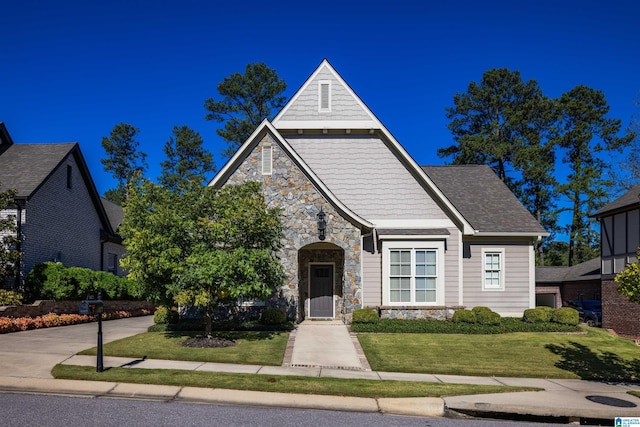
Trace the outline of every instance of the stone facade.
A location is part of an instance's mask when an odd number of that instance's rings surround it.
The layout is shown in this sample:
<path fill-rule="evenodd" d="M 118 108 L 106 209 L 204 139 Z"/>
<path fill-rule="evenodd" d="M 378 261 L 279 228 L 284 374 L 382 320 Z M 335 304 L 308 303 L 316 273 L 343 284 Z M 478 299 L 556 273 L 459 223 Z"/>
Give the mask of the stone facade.
<path fill-rule="evenodd" d="M 290 319 L 302 320 L 306 317 L 305 300 L 308 287 L 306 272 L 310 261 L 324 260 L 336 262 L 334 300 L 336 317 L 349 323 L 354 309 L 361 308 L 362 302 L 361 251 L 361 231 L 359 227 L 344 219 L 307 177 L 300 168 L 281 148 L 269 133 L 265 133 L 244 160 L 224 184 L 237 184 L 249 181 L 261 182 L 266 201 L 269 207 L 281 209 L 284 234 L 283 244 L 279 255 L 286 274 L 286 282 L 271 302 L 275 306 L 285 309 Z M 272 147 L 272 174 L 262 174 L 262 154 L 264 147 Z M 320 241 L 317 228 L 317 215 L 321 208 L 326 213 L 326 240 Z"/>
<path fill-rule="evenodd" d="M 392 319 L 415 320 L 447 320 L 452 318 L 454 313 L 457 309 L 461 309 L 464 307 L 431 307 L 427 308 L 413 307 L 379 307 L 379 314 L 381 319 Z"/>

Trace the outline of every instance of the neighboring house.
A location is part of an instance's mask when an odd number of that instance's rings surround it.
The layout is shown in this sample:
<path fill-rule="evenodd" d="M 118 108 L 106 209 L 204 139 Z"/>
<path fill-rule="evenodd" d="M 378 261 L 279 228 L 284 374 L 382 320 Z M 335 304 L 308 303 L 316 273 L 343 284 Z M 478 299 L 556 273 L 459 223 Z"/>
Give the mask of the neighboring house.
<path fill-rule="evenodd" d="M 640 186 L 636 186 L 623 195 L 599 210 L 593 216 L 599 219 L 601 228 L 601 261 L 602 283 L 602 306 L 603 328 L 612 329 L 620 334 L 640 337 L 640 304 L 630 302 L 626 296 L 618 293 L 614 277 L 624 269 L 627 263 L 637 262 L 637 251 L 640 244 Z"/>
<path fill-rule="evenodd" d="M 117 259 L 123 250 L 114 228 L 121 219 L 122 210 L 116 208 L 102 201 L 98 194 L 78 144 L 74 143 L 44 144 L 14 144 L 4 124 L 0 122 L 0 191 L 17 190 L 14 206 L 0 207 L 3 214 L 13 214 L 17 219 L 22 259 L 17 277 L 6 285 L 12 287 L 19 286 L 24 277 L 37 262 L 58 261 L 67 266 L 77 266 L 100 270 L 108 270 L 112 263 L 117 270 Z"/>
<path fill-rule="evenodd" d="M 557 308 L 567 305 L 567 301 L 580 299 L 591 300 L 600 300 L 602 292 L 601 290 L 600 257 L 570 267 L 564 266 L 540 266 L 536 267 L 536 305 Z"/>
<path fill-rule="evenodd" d="M 267 205 L 282 209 L 285 237 L 284 246 L 279 255 L 288 278 L 278 295 L 279 303 L 287 307 L 289 316 L 298 319 L 341 319 L 349 323 L 353 310 L 364 307 L 376 307 L 383 317 L 421 318 L 446 318 L 462 307 L 487 306 L 505 316 L 521 316 L 524 310 L 535 306 L 535 272 L 533 242 L 547 233 L 487 166 L 420 167 L 353 91 L 325 59 L 271 123 L 265 119 L 209 184 L 216 187 L 248 181 L 261 181 Z M 415 137 L 429 140 L 423 134 Z"/>

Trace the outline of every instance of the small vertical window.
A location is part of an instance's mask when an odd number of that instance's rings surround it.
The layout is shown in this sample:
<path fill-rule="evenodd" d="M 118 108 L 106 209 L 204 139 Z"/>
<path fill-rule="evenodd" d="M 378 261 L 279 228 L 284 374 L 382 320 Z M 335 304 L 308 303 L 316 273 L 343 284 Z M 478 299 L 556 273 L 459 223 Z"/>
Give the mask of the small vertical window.
<path fill-rule="evenodd" d="M 118 256 L 115 254 L 109 253 L 108 256 L 108 267 L 107 271 L 112 274 L 117 275 Z"/>
<path fill-rule="evenodd" d="M 269 145 L 264 145 L 262 151 L 262 175 L 272 175 L 273 147 Z"/>
<path fill-rule="evenodd" d="M 496 290 L 504 288 L 504 252 L 501 250 L 487 250 L 483 252 L 483 288 L 489 290 Z"/>
<path fill-rule="evenodd" d="M 73 172 L 72 167 L 71 165 L 67 165 L 66 174 L 66 185 L 67 189 L 71 189 L 72 187 L 72 174 Z"/>
<path fill-rule="evenodd" d="M 331 112 L 331 81 L 327 80 L 321 80 L 319 83 L 319 112 Z"/>

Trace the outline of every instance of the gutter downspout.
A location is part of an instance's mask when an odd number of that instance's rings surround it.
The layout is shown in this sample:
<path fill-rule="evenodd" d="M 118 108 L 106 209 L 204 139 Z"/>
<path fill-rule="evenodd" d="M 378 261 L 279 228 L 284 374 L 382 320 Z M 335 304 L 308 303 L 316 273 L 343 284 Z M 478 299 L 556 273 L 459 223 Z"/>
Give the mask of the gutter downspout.
<path fill-rule="evenodd" d="M 22 270 L 23 265 L 22 262 L 23 257 L 22 248 L 22 207 L 20 202 L 16 201 L 17 211 L 17 216 L 16 220 L 17 226 L 16 235 L 17 241 L 16 248 L 20 256 L 17 262 L 15 277 L 15 283 L 14 285 L 15 289 L 19 289 L 21 284 Z"/>

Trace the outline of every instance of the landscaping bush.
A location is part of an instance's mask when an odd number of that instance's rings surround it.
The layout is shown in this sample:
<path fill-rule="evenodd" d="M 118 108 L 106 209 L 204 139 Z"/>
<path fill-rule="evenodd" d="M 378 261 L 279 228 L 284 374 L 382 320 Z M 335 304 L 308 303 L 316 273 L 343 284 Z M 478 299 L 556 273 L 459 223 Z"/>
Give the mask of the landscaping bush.
<path fill-rule="evenodd" d="M 8 305 L 12 305 L 16 306 L 22 304 L 23 296 L 18 292 L 0 289 L 0 306 Z"/>
<path fill-rule="evenodd" d="M 497 313 L 488 309 L 486 310 L 480 310 L 476 311 L 476 320 L 478 324 L 483 325 L 500 325 L 501 321 L 501 316 Z"/>
<path fill-rule="evenodd" d="M 155 324 L 174 324 L 178 322 L 179 316 L 177 311 L 163 306 L 156 308 L 153 319 Z"/>
<path fill-rule="evenodd" d="M 278 309 L 266 309 L 262 312 L 260 320 L 262 324 L 269 325 L 277 325 L 286 322 L 286 314 L 282 311 Z"/>
<path fill-rule="evenodd" d="M 525 310 L 523 317 L 523 320 L 528 323 L 542 323 L 551 321 L 552 316 L 554 312 L 554 308 L 544 306 L 540 306 L 535 308 Z"/>
<path fill-rule="evenodd" d="M 360 309 L 354 310 L 352 318 L 352 323 L 374 323 L 379 320 L 379 316 L 377 310 L 372 308 L 364 308 Z"/>
<path fill-rule="evenodd" d="M 47 262 L 36 264 L 24 279 L 28 297 L 31 300 L 41 299 L 56 300 L 82 300 L 91 295 L 95 298 L 100 290 L 103 294 L 103 298 L 114 299 L 136 299 L 140 297 L 139 286 L 134 282 L 126 278 L 119 277 L 110 273 L 78 267 L 65 267 L 60 263 Z"/>
<path fill-rule="evenodd" d="M 476 323 L 471 323 L 437 320 L 412 320 L 390 319 L 381 319 L 375 323 L 352 323 L 351 330 L 355 332 L 398 333 L 434 333 L 457 334 L 497 334 L 517 332 L 578 332 L 582 330 L 578 325 L 574 325 L 554 323 L 528 323 L 523 321 L 522 318 L 502 318 L 499 325 L 483 325 Z"/>
<path fill-rule="evenodd" d="M 579 325 L 579 313 L 575 309 L 568 307 L 562 307 L 554 310 L 551 321 L 557 323 L 565 325 Z"/>
<path fill-rule="evenodd" d="M 461 310 L 456 310 L 453 315 L 452 320 L 455 323 L 461 323 L 476 324 L 476 313 L 470 310 L 463 309 Z"/>

